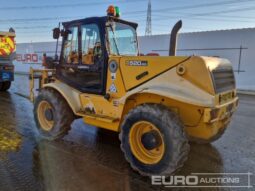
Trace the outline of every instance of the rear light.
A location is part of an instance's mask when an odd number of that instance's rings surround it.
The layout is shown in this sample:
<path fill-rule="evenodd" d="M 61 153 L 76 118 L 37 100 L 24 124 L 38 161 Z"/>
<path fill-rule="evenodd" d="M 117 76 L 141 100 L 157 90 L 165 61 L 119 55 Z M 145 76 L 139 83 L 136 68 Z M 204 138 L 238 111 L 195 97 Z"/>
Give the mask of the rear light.
<path fill-rule="evenodd" d="M 213 120 L 217 118 L 218 117 L 219 109 L 215 108 L 210 111 L 211 120 Z"/>
<path fill-rule="evenodd" d="M 233 91 L 231 92 L 230 92 L 222 94 L 219 95 L 219 104 L 223 104 L 231 100 L 236 97 L 236 93 Z"/>
<path fill-rule="evenodd" d="M 3 69 L 6 70 L 13 70 L 15 68 L 12 66 L 4 66 Z"/>
<path fill-rule="evenodd" d="M 204 111 L 204 122 L 207 123 L 211 123 L 215 121 L 215 119 L 216 121 L 219 115 L 220 109 L 216 108 L 206 108 Z"/>
<path fill-rule="evenodd" d="M 5 70 L 14 70 L 14 66 L 4 66 L 0 67 L 0 69 Z"/>

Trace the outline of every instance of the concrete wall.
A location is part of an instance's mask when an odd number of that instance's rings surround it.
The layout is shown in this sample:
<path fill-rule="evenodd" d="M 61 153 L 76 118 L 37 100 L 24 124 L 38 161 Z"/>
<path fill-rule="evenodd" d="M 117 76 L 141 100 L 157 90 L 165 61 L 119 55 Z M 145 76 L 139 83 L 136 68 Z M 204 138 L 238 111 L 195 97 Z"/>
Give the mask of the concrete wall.
<path fill-rule="evenodd" d="M 42 59 L 43 53 L 45 53 L 49 56 L 54 56 L 55 54 L 56 46 L 56 42 L 44 42 L 40 43 L 25 43 L 17 44 L 17 48 L 16 55 L 17 53 L 16 60 L 15 62 L 14 60 L 15 67 L 15 71 L 18 73 L 27 73 L 29 72 L 29 68 L 32 67 L 37 69 L 42 68 Z M 58 49 L 60 52 L 61 44 L 62 43 L 59 43 L 59 49 Z"/>
<path fill-rule="evenodd" d="M 254 61 L 255 57 L 255 28 L 248 29 L 242 29 L 218 31 L 211 31 L 180 34 L 178 40 L 178 48 L 177 55 L 194 55 L 217 56 L 229 59 L 231 61 L 236 72 L 235 73 L 238 89 L 247 90 L 255 90 L 255 76 L 253 72 L 255 71 L 255 65 Z M 45 52 L 49 55 L 54 55 L 56 44 L 55 42 L 46 42 L 42 43 L 25 43 L 17 45 L 17 50 L 18 58 L 15 63 L 17 72 L 28 72 L 30 67 L 39 68 L 41 67 L 41 58 L 43 53 Z M 145 54 L 152 52 L 156 52 L 163 56 L 167 56 L 169 47 L 169 43 L 170 35 L 155 35 L 148 37 L 139 37 L 139 44 L 141 52 Z M 31 54 L 36 54 L 38 58 L 36 62 L 36 56 Z M 240 47 L 242 48 L 240 53 Z"/>

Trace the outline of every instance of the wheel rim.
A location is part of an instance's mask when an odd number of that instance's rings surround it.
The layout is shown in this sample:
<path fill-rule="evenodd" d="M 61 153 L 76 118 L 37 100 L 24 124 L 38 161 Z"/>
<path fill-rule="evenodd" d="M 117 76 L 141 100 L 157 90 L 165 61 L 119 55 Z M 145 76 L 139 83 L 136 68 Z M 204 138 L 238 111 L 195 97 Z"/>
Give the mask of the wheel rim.
<path fill-rule="evenodd" d="M 145 164 L 155 164 L 159 162 L 162 158 L 165 152 L 165 145 L 163 140 L 163 136 L 162 134 L 156 126 L 149 122 L 145 121 L 141 121 L 136 123 L 131 127 L 129 135 L 129 141 L 132 153 L 139 161 Z M 148 149 L 148 148 L 142 140 L 142 139 L 146 134 L 150 133 L 153 132 L 153 134 L 157 133 L 157 138 L 160 144 L 155 144 L 154 146 L 156 147 L 152 148 Z"/>
<path fill-rule="evenodd" d="M 48 131 L 52 130 L 54 123 L 53 117 L 52 119 L 49 119 L 49 117 L 47 117 L 46 113 L 49 112 L 53 112 L 53 109 L 50 104 L 46 101 L 41 101 L 38 106 L 37 112 L 38 118 L 40 125 L 43 130 Z"/>

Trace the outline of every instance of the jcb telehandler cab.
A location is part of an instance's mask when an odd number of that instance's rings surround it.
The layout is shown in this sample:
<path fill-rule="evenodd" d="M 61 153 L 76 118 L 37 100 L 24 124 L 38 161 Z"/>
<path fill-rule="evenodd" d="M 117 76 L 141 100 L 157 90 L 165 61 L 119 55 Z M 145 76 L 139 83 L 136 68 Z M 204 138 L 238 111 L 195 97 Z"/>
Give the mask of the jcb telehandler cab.
<path fill-rule="evenodd" d="M 54 37 L 63 36 L 61 54 L 55 70 L 31 70 L 31 99 L 34 100 L 33 85 L 34 76 L 42 74 L 40 82 L 41 86 L 39 93 L 34 102 L 34 114 L 38 129 L 42 137 L 49 140 L 60 138 L 67 134 L 74 119 L 81 116 L 85 123 L 120 133 L 121 148 L 132 168 L 144 175 L 168 175 L 174 172 L 183 165 L 187 158 L 189 150 L 189 140 L 203 143 L 207 143 L 218 139 L 227 127 L 233 113 L 236 109 L 238 101 L 233 70 L 229 60 L 219 58 L 195 56 L 175 56 L 175 47 L 176 35 L 181 25 L 180 21 L 174 28 L 171 35 L 170 56 L 139 56 L 136 28 L 138 24 L 122 20 L 115 15 L 119 12 L 113 7 L 109 7 L 107 17 L 95 17 L 63 23 L 64 30 L 54 29 Z"/>

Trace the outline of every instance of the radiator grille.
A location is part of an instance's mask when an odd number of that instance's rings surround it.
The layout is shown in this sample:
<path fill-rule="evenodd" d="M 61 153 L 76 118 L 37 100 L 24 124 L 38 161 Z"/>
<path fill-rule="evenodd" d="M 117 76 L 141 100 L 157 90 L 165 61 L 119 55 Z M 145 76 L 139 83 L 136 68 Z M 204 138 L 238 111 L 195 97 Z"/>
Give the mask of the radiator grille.
<path fill-rule="evenodd" d="M 224 68 L 226 69 L 220 68 L 222 69 L 217 69 L 212 71 L 212 75 L 214 83 L 215 91 L 216 93 L 220 93 L 231 90 L 235 89 L 236 85 L 235 84 L 235 80 L 234 73 L 232 68 Z"/>

